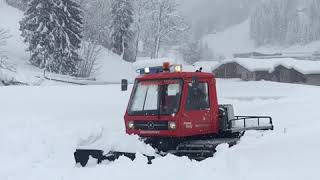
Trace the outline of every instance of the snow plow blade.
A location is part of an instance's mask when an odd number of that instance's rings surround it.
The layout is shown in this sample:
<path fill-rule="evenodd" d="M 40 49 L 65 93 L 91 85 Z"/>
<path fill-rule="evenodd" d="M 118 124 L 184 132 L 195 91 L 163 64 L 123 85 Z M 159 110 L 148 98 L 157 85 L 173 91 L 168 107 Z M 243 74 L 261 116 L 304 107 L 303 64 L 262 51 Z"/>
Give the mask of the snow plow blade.
<path fill-rule="evenodd" d="M 111 151 L 105 154 L 103 150 L 85 149 L 76 149 L 75 153 L 74 151 L 74 156 L 76 164 L 80 164 L 83 168 L 84 167 L 88 164 L 90 158 L 92 158 L 96 159 L 96 163 L 99 164 L 103 162 L 103 161 L 107 161 L 111 162 L 116 160 L 120 158 L 122 156 L 126 157 L 132 160 L 132 161 L 135 160 L 136 156 L 136 153 L 120 152 L 115 151 Z M 152 164 L 152 160 L 156 158 L 154 156 L 150 156 L 144 155 L 147 159 L 147 163 L 150 164 Z"/>

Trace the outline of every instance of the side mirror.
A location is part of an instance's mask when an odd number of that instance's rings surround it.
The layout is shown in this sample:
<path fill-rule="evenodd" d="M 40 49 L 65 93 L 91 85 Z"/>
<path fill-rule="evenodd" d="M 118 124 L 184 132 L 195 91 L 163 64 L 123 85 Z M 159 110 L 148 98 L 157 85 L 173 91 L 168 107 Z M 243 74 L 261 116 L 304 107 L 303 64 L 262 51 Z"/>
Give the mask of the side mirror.
<path fill-rule="evenodd" d="M 127 91 L 128 89 L 128 80 L 126 79 L 122 79 L 121 82 L 121 91 Z"/>
<path fill-rule="evenodd" d="M 199 82 L 198 77 L 194 76 L 193 76 L 191 81 L 192 83 L 192 87 L 195 89 L 197 89 L 199 85 Z"/>

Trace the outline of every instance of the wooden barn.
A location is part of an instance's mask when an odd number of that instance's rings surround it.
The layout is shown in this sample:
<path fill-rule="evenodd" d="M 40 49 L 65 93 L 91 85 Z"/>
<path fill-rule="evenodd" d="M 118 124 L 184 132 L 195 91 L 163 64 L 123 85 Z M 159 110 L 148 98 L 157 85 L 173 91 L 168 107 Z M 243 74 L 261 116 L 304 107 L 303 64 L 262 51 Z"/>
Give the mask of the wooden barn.
<path fill-rule="evenodd" d="M 291 83 L 306 83 L 306 75 L 305 75 L 293 68 L 290 68 L 290 69 L 282 65 L 278 65 L 271 74 L 272 76 L 272 81 L 280 82 Z"/>
<path fill-rule="evenodd" d="M 254 80 L 254 73 L 250 71 L 241 65 L 236 62 L 227 62 L 229 63 L 222 64 L 216 68 L 213 72 L 217 78 L 229 78 L 227 79 L 234 78 L 239 78 L 245 80 Z"/>
<path fill-rule="evenodd" d="M 306 80 L 305 84 L 314 85 L 320 86 L 320 73 L 315 73 L 313 74 L 306 74 Z"/>
<path fill-rule="evenodd" d="M 271 81 L 272 79 L 272 74 L 267 70 L 258 70 L 253 72 L 254 74 L 254 80 L 257 81 L 264 80 Z"/>

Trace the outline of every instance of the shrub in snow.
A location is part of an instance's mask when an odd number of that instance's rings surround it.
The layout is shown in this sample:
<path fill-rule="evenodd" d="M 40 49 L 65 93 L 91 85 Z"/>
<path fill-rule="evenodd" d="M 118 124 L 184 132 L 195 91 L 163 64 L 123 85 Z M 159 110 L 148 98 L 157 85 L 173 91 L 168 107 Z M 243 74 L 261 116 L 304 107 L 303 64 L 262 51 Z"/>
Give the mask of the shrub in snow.
<path fill-rule="evenodd" d="M 90 77 L 92 73 L 93 73 L 98 69 L 97 64 L 98 56 L 101 50 L 101 47 L 98 45 L 94 43 L 90 43 L 83 43 L 79 51 L 79 54 L 82 60 L 78 65 L 78 69 L 77 76 L 80 77 Z"/>
<path fill-rule="evenodd" d="M 0 56 L 3 56 L 4 53 L 2 49 L 1 48 L 3 46 L 6 44 L 6 40 L 10 38 L 9 32 L 8 30 L 0 29 L 0 52 Z"/>
<path fill-rule="evenodd" d="M 206 60 L 206 61 L 211 60 L 220 60 L 221 57 L 215 57 L 214 54 L 207 44 L 200 41 L 188 41 L 179 47 L 179 51 L 182 56 L 184 61 L 190 64 L 192 64 L 196 62 Z"/>

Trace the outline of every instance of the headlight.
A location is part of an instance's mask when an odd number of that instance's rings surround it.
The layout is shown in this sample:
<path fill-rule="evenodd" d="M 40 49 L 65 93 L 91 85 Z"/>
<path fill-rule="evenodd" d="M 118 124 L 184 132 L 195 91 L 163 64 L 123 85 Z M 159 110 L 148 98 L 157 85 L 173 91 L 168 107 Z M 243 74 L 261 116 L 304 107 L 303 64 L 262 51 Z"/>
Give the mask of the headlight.
<path fill-rule="evenodd" d="M 175 122 L 169 122 L 168 125 L 169 130 L 175 130 L 177 127 Z"/>
<path fill-rule="evenodd" d="M 127 127 L 130 129 L 134 129 L 134 122 L 133 121 L 129 121 L 127 124 Z"/>

